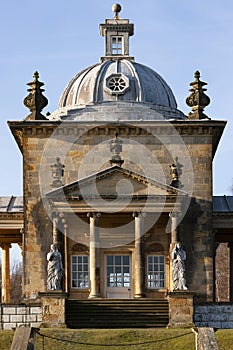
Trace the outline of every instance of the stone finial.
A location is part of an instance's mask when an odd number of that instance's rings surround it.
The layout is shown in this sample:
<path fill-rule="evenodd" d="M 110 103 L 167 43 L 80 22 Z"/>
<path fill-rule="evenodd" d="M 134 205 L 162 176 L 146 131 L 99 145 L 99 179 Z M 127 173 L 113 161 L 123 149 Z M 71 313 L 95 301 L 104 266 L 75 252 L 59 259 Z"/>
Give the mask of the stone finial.
<path fill-rule="evenodd" d="M 52 165 L 51 164 L 52 171 L 52 175 L 54 180 L 53 181 L 50 187 L 57 188 L 63 185 L 62 180 L 61 180 L 64 174 L 64 169 L 65 167 L 62 163 L 61 165 L 60 159 L 58 156 L 56 159 L 56 163 Z"/>
<path fill-rule="evenodd" d="M 206 83 L 201 81 L 200 78 L 200 72 L 196 71 L 194 75 L 195 79 L 195 81 L 190 83 L 191 88 L 192 87 L 189 91 L 191 92 L 190 96 L 187 97 L 186 102 L 188 106 L 192 108 L 192 112 L 189 113 L 188 118 L 191 119 L 209 119 L 203 112 L 205 107 L 209 105 L 210 103 L 210 99 L 204 92 L 204 91 L 208 90 L 202 87 L 208 84 Z"/>
<path fill-rule="evenodd" d="M 181 184 L 180 177 L 182 174 L 182 170 L 183 166 L 182 164 L 178 162 L 178 157 L 176 157 L 175 160 L 175 162 L 169 166 L 170 168 L 170 173 L 172 180 L 170 186 L 177 188 L 181 188 L 184 186 Z"/>
<path fill-rule="evenodd" d="M 122 145 L 123 141 L 118 138 L 119 134 L 117 130 L 115 133 L 115 137 L 114 139 L 110 141 L 110 150 L 113 154 L 112 158 L 110 161 L 111 165 L 117 165 L 121 166 L 124 162 L 124 160 L 122 160 L 120 154 L 122 151 Z"/>
<path fill-rule="evenodd" d="M 115 4 L 112 6 L 112 10 L 115 14 L 114 19 L 119 19 L 119 14 L 121 11 L 121 5 L 119 4 Z"/>
<path fill-rule="evenodd" d="M 26 118 L 26 120 L 48 120 L 45 116 L 41 114 L 42 109 L 47 106 L 48 102 L 47 98 L 41 94 L 45 91 L 40 87 L 44 86 L 44 83 L 39 81 L 38 79 L 40 74 L 36 71 L 34 74 L 34 80 L 31 82 L 27 83 L 31 88 L 27 90 L 29 94 L 24 100 L 24 104 L 31 112 Z"/>

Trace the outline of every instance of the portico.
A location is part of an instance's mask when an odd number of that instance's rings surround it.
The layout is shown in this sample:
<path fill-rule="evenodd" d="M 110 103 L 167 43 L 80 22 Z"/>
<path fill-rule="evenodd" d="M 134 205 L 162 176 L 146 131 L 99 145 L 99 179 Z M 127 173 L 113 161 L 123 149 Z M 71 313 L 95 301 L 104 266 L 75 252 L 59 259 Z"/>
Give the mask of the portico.
<path fill-rule="evenodd" d="M 62 215 L 67 225 L 68 265 L 66 270 L 69 275 L 64 278 L 68 281 L 68 291 L 77 298 L 83 297 L 90 298 L 140 298 L 157 294 L 164 298 L 165 294 L 171 287 L 171 281 L 169 273 L 169 259 L 170 242 L 176 241 L 176 218 L 181 210 L 182 202 L 187 196 L 184 192 L 153 180 L 149 180 L 140 174 L 119 166 L 114 165 L 94 175 L 61 187 L 49 192 L 46 196 L 57 216 Z M 130 186 L 134 189 L 132 194 L 118 195 L 115 191 L 117 184 L 124 179 L 130 182 Z M 96 183 L 98 188 L 98 196 L 94 195 L 94 187 Z M 85 192 L 88 185 L 88 197 L 82 198 Z M 102 198 L 106 199 L 104 204 L 101 208 Z M 109 204 L 109 208 L 106 208 L 106 200 Z M 98 206 L 98 211 L 92 210 Z"/>
<path fill-rule="evenodd" d="M 2 279 L 1 302 L 4 303 L 10 303 L 10 254 L 11 244 L 16 243 L 22 246 L 23 217 L 23 206 L 22 197 L 15 197 L 0 197 L 0 246 L 2 250 Z"/>

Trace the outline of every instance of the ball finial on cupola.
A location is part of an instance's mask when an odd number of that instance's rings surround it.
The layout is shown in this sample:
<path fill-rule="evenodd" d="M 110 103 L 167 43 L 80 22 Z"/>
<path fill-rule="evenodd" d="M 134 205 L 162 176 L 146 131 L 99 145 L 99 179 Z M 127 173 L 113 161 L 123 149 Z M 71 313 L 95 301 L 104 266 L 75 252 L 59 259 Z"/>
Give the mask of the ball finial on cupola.
<path fill-rule="evenodd" d="M 121 8 L 122 9 L 120 4 L 115 4 L 112 6 L 112 10 L 115 14 L 115 18 L 114 16 L 115 19 L 119 19 L 119 13 L 121 12 Z"/>

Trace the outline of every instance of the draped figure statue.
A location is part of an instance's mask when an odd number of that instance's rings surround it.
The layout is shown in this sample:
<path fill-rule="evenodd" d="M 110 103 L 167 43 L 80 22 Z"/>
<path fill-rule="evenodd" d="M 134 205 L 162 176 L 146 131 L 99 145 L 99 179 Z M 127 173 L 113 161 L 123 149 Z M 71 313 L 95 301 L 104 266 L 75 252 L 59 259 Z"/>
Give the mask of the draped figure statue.
<path fill-rule="evenodd" d="M 181 244 L 179 241 L 175 246 L 172 252 L 172 277 L 174 286 L 173 291 L 180 290 L 187 290 L 186 284 L 185 273 L 185 268 L 186 252 L 181 248 Z"/>
<path fill-rule="evenodd" d="M 57 245 L 53 244 L 52 243 L 50 251 L 47 255 L 47 259 L 48 263 L 47 268 L 47 289 L 50 290 L 61 290 L 61 283 L 63 272 L 62 258 L 61 254 L 58 250 Z"/>

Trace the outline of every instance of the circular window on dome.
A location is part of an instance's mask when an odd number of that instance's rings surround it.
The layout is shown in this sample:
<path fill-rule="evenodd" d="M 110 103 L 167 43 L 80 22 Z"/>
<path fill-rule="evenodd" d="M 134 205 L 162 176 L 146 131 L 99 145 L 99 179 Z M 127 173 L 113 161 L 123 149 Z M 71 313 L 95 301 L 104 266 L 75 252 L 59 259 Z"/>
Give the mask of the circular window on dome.
<path fill-rule="evenodd" d="M 115 74 L 111 74 L 106 80 L 105 85 L 105 91 L 112 95 L 120 95 L 125 93 L 129 88 L 129 80 L 126 76 L 122 74 L 117 73 Z"/>

